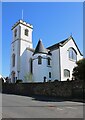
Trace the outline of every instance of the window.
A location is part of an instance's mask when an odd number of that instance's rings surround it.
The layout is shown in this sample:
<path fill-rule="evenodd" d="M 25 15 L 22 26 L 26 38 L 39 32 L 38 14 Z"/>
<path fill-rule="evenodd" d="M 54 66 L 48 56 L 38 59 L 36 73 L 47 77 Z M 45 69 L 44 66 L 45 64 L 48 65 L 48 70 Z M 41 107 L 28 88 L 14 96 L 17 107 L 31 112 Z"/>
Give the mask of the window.
<path fill-rule="evenodd" d="M 48 61 L 48 65 L 50 65 L 50 60 L 51 60 L 48 56 L 47 63 Z"/>
<path fill-rule="evenodd" d="M 42 64 L 42 57 L 40 56 L 38 56 L 38 64 Z"/>
<path fill-rule="evenodd" d="M 15 54 L 13 54 L 12 57 L 12 65 L 14 68 L 15 64 Z"/>
<path fill-rule="evenodd" d="M 76 51 L 72 48 L 70 48 L 69 51 L 69 58 L 76 61 L 77 59 L 77 55 Z"/>
<path fill-rule="evenodd" d="M 70 71 L 68 69 L 64 69 L 64 77 L 70 77 Z"/>
<path fill-rule="evenodd" d="M 15 38 L 17 35 L 17 29 L 15 29 L 14 34 Z"/>
<path fill-rule="evenodd" d="M 25 35 L 28 36 L 28 29 L 25 29 Z"/>
<path fill-rule="evenodd" d="M 30 59 L 30 69 L 31 75 L 33 72 L 33 66 L 32 59 Z"/>
<path fill-rule="evenodd" d="M 49 72 L 49 78 L 51 78 L 51 72 Z"/>

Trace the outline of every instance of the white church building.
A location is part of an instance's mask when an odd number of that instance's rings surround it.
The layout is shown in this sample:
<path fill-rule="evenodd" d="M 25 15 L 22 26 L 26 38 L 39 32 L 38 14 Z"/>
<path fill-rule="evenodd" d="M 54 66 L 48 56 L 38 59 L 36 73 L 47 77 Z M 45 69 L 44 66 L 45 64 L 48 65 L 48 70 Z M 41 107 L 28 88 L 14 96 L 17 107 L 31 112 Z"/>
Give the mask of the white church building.
<path fill-rule="evenodd" d="M 12 27 L 13 37 L 12 36 L 11 51 L 11 57 L 10 72 L 11 82 L 15 83 L 16 81 L 16 80 L 20 79 L 24 81 L 22 82 L 41 82 L 46 81 L 46 82 L 50 80 L 51 81 L 57 80 L 62 81 L 64 81 L 68 79 L 72 80 L 72 73 L 73 69 L 76 65 L 76 61 L 77 61 L 83 58 L 83 57 L 79 49 L 72 36 L 71 36 L 64 40 L 59 42 L 59 43 L 52 45 L 47 48 L 45 48 L 42 42 L 42 40 L 39 40 L 37 45 L 35 49 L 33 47 L 32 37 L 33 27 L 32 25 L 25 22 L 21 20 L 17 21 Z"/>

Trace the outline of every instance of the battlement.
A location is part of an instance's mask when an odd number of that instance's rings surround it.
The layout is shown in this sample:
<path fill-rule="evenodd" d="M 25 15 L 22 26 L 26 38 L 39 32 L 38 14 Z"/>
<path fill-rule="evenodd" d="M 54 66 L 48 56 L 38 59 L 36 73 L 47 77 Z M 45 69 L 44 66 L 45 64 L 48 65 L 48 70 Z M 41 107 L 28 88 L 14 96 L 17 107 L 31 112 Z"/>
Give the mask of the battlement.
<path fill-rule="evenodd" d="M 33 29 L 33 26 L 30 24 L 29 24 L 22 20 L 20 20 L 13 25 L 11 30 L 12 30 L 19 24 L 25 25 L 25 26 L 30 28 Z"/>

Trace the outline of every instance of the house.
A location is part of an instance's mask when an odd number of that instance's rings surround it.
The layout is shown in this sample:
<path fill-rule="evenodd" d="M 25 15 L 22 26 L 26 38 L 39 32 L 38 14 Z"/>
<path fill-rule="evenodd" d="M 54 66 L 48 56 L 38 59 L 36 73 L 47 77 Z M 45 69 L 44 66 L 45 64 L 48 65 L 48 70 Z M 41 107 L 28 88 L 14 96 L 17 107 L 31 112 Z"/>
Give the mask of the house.
<path fill-rule="evenodd" d="M 73 69 L 76 65 L 76 61 L 80 60 L 83 57 L 73 37 L 71 36 L 64 40 L 47 48 L 45 48 L 42 42 L 42 40 L 39 40 L 37 45 L 35 49 L 33 47 L 32 37 L 33 27 L 32 25 L 25 22 L 21 20 L 17 21 L 12 27 L 13 37 L 11 45 L 11 57 L 10 72 L 11 82 L 15 83 L 17 79 L 22 79 L 24 83 L 25 82 L 41 82 L 50 80 L 51 81 L 55 80 L 64 81 L 68 79 L 72 80 L 72 73 Z"/>

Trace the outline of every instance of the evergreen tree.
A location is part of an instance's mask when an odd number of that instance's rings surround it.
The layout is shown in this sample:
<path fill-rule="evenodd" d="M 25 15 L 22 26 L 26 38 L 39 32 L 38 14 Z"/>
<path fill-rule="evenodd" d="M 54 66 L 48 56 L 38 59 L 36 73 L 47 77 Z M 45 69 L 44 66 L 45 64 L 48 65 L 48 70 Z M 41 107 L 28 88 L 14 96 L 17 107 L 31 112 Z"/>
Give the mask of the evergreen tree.
<path fill-rule="evenodd" d="M 73 75 L 75 79 L 80 80 L 85 80 L 85 58 L 82 59 L 77 62 L 77 66 L 73 69 Z"/>

